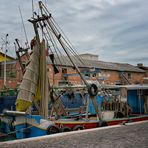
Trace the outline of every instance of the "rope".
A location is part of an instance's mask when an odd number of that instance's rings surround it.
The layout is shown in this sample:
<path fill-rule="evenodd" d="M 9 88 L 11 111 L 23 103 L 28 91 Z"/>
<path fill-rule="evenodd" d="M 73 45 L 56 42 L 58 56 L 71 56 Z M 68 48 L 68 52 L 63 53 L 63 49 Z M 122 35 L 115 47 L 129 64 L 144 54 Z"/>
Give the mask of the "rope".
<path fill-rule="evenodd" d="M 30 126 L 26 128 L 22 128 L 21 130 L 16 130 L 12 132 L 8 132 L 10 133 L 0 135 L 0 139 L 2 137 L 10 136 L 8 135 L 15 134 L 17 132 L 22 131 L 26 129 L 28 129 L 34 126 Z"/>

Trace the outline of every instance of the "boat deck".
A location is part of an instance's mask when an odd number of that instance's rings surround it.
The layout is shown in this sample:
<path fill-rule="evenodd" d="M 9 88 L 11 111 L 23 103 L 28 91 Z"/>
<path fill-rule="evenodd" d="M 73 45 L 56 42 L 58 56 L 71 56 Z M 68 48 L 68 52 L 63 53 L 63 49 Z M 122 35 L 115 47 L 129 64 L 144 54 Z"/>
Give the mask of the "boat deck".
<path fill-rule="evenodd" d="M 94 129 L 85 130 L 66 133 L 55 134 L 42 137 L 26 139 L 24 140 L 11 141 L 2 143 L 0 143 L 0 147 L 6 148 L 10 147 L 13 148 L 18 147 L 25 148 L 30 147 L 28 148 L 34 147 L 38 148 L 47 147 L 53 148 L 57 147 L 64 148 L 70 148 L 68 147 L 75 148 L 93 148 L 105 148 L 103 147 L 115 148 L 132 147 L 137 148 L 141 147 L 143 148 L 147 148 L 148 144 L 148 121 L 141 121 L 143 122 L 132 123 L 128 123 L 124 125 L 119 125 Z"/>

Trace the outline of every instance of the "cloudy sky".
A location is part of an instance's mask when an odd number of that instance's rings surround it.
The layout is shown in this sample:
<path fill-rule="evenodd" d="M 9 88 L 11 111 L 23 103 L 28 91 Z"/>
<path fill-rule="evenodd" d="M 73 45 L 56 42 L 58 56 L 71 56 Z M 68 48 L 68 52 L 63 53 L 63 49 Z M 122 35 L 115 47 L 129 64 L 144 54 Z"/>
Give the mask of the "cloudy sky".
<path fill-rule="evenodd" d="M 79 53 L 87 53 L 98 54 L 100 60 L 105 61 L 115 62 L 128 63 L 136 65 L 136 63 L 143 63 L 148 66 L 148 7 L 148 0 L 43 0 L 46 4 L 50 12 L 69 39 L 73 44 Z M 24 45 L 25 39 L 21 19 L 18 7 L 20 6 L 22 13 L 29 41 L 34 35 L 33 29 L 31 24 L 27 21 L 32 15 L 32 0 L 0 0 L 0 37 L 4 39 L 7 32 L 9 35 L 8 39 L 10 43 L 9 46 L 9 54 L 13 54 L 14 50 L 13 43 L 15 38 L 18 38 Z M 34 0 L 34 7 L 38 6 L 37 5 L 37 0 Z M 1 38 L 0 43 L 0 47 L 3 42 Z M 38 12 L 38 9 L 35 10 Z"/>

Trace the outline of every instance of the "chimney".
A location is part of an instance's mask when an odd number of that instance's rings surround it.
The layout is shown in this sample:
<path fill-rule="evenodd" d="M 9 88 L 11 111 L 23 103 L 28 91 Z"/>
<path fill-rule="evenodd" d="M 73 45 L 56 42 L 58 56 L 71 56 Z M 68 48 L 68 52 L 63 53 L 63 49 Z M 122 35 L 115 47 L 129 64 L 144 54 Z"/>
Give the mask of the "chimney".
<path fill-rule="evenodd" d="M 139 67 L 143 67 L 143 63 L 138 63 L 137 66 Z"/>

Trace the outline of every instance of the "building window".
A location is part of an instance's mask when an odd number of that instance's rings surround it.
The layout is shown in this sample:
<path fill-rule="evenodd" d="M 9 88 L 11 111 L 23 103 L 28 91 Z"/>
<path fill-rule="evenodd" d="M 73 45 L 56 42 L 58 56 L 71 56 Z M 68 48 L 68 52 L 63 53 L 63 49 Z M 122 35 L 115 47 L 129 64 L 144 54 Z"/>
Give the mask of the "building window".
<path fill-rule="evenodd" d="M 62 68 L 62 74 L 67 74 L 67 68 Z"/>
<path fill-rule="evenodd" d="M 128 79 L 131 79 L 131 73 L 128 73 Z"/>
<path fill-rule="evenodd" d="M 68 77 L 66 76 L 67 72 L 67 68 L 62 68 L 62 72 L 63 76 L 62 75 L 62 80 L 66 80 L 64 81 L 68 80 Z"/>

